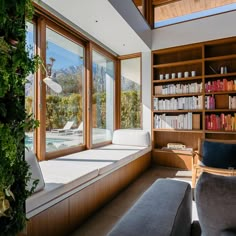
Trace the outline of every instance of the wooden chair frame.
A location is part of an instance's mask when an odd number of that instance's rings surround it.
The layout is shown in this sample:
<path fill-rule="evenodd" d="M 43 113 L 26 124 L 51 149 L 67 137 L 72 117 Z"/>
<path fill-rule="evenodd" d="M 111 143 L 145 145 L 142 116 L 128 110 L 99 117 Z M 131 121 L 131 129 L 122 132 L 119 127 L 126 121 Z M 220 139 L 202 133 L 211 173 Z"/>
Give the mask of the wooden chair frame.
<path fill-rule="evenodd" d="M 232 144 L 236 144 L 236 140 L 226 140 L 212 139 L 208 139 L 200 138 L 198 141 L 198 150 L 193 152 L 192 165 L 192 188 L 195 188 L 197 176 L 198 177 L 202 172 L 206 172 L 218 175 L 232 176 L 236 176 L 236 169 L 232 168 L 227 169 L 217 168 L 205 166 L 201 164 L 202 158 L 202 143 L 205 141 L 224 143 Z"/>

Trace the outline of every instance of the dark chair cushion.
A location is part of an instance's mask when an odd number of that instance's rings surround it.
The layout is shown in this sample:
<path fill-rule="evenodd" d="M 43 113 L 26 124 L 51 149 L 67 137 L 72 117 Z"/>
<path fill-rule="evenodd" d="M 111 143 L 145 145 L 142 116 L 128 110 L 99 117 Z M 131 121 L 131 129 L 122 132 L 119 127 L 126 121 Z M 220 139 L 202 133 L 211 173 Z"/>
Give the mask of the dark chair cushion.
<path fill-rule="evenodd" d="M 212 236 L 219 235 L 235 235 L 236 220 L 236 176 L 226 176 L 214 175 L 209 173 L 203 172 L 200 177 L 197 183 L 195 191 L 195 198 L 199 220 L 202 232 L 202 235 L 208 235 Z"/>
<path fill-rule="evenodd" d="M 236 144 L 221 143 L 217 142 L 207 141 L 203 141 L 202 145 L 202 154 L 203 158 L 202 159 L 203 164 L 210 167 L 221 168 L 228 169 L 226 168 L 232 167 L 236 168 Z"/>

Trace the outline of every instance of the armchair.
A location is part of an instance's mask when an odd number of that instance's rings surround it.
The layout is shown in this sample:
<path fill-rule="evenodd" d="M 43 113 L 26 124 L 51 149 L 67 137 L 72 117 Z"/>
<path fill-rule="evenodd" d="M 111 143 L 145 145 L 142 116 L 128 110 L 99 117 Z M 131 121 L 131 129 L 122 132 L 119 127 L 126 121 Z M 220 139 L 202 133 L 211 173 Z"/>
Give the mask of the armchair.
<path fill-rule="evenodd" d="M 193 152 L 192 175 L 192 187 L 194 188 L 196 184 L 196 179 L 202 172 L 206 172 L 218 175 L 232 176 L 236 175 L 236 140 L 222 140 L 206 139 L 202 138 L 198 140 L 198 151 Z"/>

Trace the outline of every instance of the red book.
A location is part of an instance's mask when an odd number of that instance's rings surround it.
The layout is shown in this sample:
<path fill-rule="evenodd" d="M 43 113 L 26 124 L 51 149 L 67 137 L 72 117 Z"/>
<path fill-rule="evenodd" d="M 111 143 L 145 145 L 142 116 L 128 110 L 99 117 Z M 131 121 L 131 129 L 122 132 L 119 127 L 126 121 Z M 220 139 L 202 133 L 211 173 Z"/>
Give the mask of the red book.
<path fill-rule="evenodd" d="M 234 85 L 233 80 L 231 80 L 229 81 L 230 87 L 229 91 L 230 89 L 231 91 L 234 90 Z"/>
<path fill-rule="evenodd" d="M 209 130 L 209 115 L 206 115 L 205 118 L 205 126 L 206 130 Z"/>
<path fill-rule="evenodd" d="M 212 114 L 212 129 L 215 130 L 217 129 L 216 120 L 216 115 L 214 114 Z"/>
<path fill-rule="evenodd" d="M 213 81 L 212 86 L 212 91 L 217 91 L 217 81 Z"/>
<path fill-rule="evenodd" d="M 227 116 L 227 129 L 225 130 L 229 131 L 233 130 L 231 128 L 231 116 L 229 113 Z"/>
<path fill-rule="evenodd" d="M 218 115 L 216 115 L 216 130 L 220 130 L 220 116 Z"/>
<path fill-rule="evenodd" d="M 224 113 L 221 113 L 220 118 L 220 128 L 221 130 L 225 130 L 225 117 Z"/>
<path fill-rule="evenodd" d="M 221 82 L 218 78 L 217 83 L 217 91 L 221 91 Z"/>
<path fill-rule="evenodd" d="M 227 91 L 227 79 L 224 78 L 223 81 L 223 91 Z"/>

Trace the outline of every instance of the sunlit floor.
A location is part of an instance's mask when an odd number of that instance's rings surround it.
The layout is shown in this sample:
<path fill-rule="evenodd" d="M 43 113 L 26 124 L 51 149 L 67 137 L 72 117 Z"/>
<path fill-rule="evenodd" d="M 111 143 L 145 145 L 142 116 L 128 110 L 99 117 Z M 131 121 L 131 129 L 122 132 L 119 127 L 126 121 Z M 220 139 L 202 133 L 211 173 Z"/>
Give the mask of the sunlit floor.
<path fill-rule="evenodd" d="M 173 178 L 182 180 L 191 183 L 191 171 L 182 171 L 177 169 L 161 167 L 153 166 L 139 177 L 138 179 L 131 184 L 114 199 L 95 214 L 91 217 L 72 234 L 69 236 L 103 236 L 107 234 L 113 226 L 122 216 L 135 202 L 142 194 L 153 182 L 159 178 Z M 195 209 L 193 209 L 193 219 L 197 218 Z M 193 208 L 195 208 L 195 204 L 193 204 Z"/>

